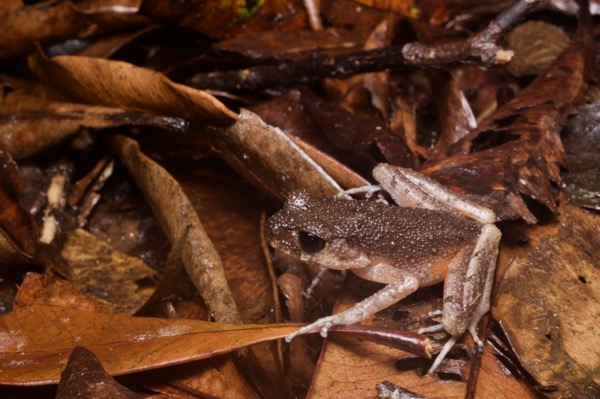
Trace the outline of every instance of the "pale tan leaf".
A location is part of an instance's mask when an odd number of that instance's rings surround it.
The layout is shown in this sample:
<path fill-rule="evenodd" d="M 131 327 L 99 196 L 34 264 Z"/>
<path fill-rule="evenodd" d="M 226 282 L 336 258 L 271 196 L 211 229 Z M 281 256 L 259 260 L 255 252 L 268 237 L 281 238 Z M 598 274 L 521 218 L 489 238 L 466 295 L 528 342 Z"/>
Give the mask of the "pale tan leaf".
<path fill-rule="evenodd" d="M 124 136 L 117 136 L 112 139 L 116 151 L 134 179 L 144 193 L 153 212 L 171 243 L 180 237 L 187 233 L 187 239 L 182 250 L 182 259 L 185 269 L 198 290 L 215 315 L 215 320 L 225 322 L 236 322 L 240 321 L 239 313 L 225 277 L 222 261 L 215 248 L 203 228 L 200 220 L 188 198 L 177 181 L 162 167 L 142 153 L 137 142 Z"/>

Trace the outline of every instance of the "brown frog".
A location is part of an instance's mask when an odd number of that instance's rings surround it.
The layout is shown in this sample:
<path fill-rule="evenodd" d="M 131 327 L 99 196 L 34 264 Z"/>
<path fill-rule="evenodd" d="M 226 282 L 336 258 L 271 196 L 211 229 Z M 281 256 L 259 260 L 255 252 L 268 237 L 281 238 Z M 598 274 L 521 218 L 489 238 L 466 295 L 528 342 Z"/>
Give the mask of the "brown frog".
<path fill-rule="evenodd" d="M 381 164 L 374 169 L 373 176 L 400 206 L 392 206 L 380 202 L 330 198 L 316 198 L 305 192 L 297 192 L 290 196 L 283 209 L 268 219 L 265 229 L 267 239 L 271 246 L 301 260 L 319 265 L 325 268 L 341 270 L 349 269 L 359 277 L 387 285 L 381 290 L 342 313 L 320 319 L 288 336 L 287 342 L 298 335 L 320 327 L 322 337 L 332 325 L 347 325 L 357 323 L 395 303 L 422 287 L 444 282 L 444 301 L 441 325 L 420 331 L 429 332 L 443 329 L 451 336 L 429 370 L 433 372 L 459 338 L 469 329 L 481 351 L 484 345 L 477 335 L 476 327 L 481 318 L 488 310 L 501 232 L 494 225 L 495 215 L 491 210 L 472 203 L 434 181 L 413 170 Z"/>

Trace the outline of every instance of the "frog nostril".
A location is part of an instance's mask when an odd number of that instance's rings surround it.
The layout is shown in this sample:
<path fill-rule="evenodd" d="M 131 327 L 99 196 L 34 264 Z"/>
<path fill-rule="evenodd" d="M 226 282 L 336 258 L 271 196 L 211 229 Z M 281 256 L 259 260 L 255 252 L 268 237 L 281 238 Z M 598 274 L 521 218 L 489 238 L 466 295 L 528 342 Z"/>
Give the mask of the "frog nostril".
<path fill-rule="evenodd" d="M 309 253 L 316 253 L 320 251 L 325 247 L 326 241 L 314 234 L 309 232 L 304 231 L 300 231 L 298 235 L 301 248 L 305 251 Z"/>

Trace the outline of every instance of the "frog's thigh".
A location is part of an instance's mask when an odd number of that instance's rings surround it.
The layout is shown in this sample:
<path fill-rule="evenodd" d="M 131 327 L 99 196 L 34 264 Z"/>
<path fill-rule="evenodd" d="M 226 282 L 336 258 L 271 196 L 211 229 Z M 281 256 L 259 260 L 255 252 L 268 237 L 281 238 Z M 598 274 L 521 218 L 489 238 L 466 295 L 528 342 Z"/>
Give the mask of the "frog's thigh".
<path fill-rule="evenodd" d="M 482 227 L 481 234 L 475 245 L 468 246 L 456 255 L 451 264 L 445 280 L 444 291 L 444 301 L 442 321 L 445 331 L 454 336 L 462 335 L 469 327 L 475 326 L 488 310 L 493 281 L 499 242 L 501 234 L 495 226 L 490 224 Z"/>
<path fill-rule="evenodd" d="M 398 205 L 406 207 L 417 207 L 449 212 L 455 215 L 462 215 L 483 224 L 495 223 L 495 214 L 490 209 L 483 207 L 468 200 L 432 179 L 413 170 L 386 164 L 379 164 L 373 171 L 373 176 L 392 197 Z"/>

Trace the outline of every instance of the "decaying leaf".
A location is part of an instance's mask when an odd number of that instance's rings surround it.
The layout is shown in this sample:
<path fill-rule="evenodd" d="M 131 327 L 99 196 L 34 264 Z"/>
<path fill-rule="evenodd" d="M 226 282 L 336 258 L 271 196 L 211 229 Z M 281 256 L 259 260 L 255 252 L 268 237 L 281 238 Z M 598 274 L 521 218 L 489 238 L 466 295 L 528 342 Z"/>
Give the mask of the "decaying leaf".
<path fill-rule="evenodd" d="M 564 180 L 564 189 L 572 202 L 578 205 L 594 209 L 600 210 L 600 111 L 600 101 L 580 107 L 577 115 L 570 120 L 566 130 L 566 136 L 563 141 L 565 146 L 567 161 L 567 171 L 562 175 Z"/>
<path fill-rule="evenodd" d="M 132 176 L 144 193 L 155 215 L 172 244 L 179 237 L 187 236 L 187 240 L 182 250 L 182 258 L 185 269 L 198 290 L 213 312 L 217 321 L 232 322 L 240 321 L 239 313 L 225 277 L 221 260 L 215 248 L 206 234 L 198 217 L 192 205 L 180 186 L 166 170 L 142 153 L 137 142 L 124 136 L 116 136 L 113 140 L 115 149 Z"/>
<path fill-rule="evenodd" d="M 476 129 L 447 150 L 451 153 L 460 153 L 424 169 L 424 173 L 429 174 L 446 185 L 462 190 L 466 194 L 475 196 L 487 206 L 494 210 L 500 219 L 511 219 L 521 217 L 531 223 L 537 221 L 524 202 L 521 195 L 526 195 L 540 202 L 550 209 L 556 211 L 555 197 L 551 182 L 560 182 L 559 167 L 565 163 L 564 149 L 560 140 L 560 131 L 566 122 L 568 106 L 579 100 L 585 86 L 584 69 L 585 51 L 580 43 L 574 41 L 556 60 L 548 70 L 527 87 L 516 97 L 493 114 Z"/>
<path fill-rule="evenodd" d="M 538 388 L 546 395 L 553 398 L 574 397 L 596 398 L 600 392 L 600 354 L 596 349 L 595 343 L 600 333 L 600 292 L 596 287 L 600 277 L 598 261 L 600 244 L 600 216 L 571 205 L 560 207 L 560 227 L 556 235 L 543 237 L 535 249 L 526 257 L 518 257 L 512 263 L 500 285 L 497 302 L 493 309 L 494 316 L 498 319 L 521 363 L 539 384 Z"/>
<path fill-rule="evenodd" d="M 236 350 L 255 343 L 281 338 L 297 329 L 298 325 L 289 324 L 269 325 L 233 325 L 181 319 L 138 318 L 126 316 L 87 312 L 57 307 L 36 305 L 25 308 L 16 308 L 10 313 L 0 316 L 0 371 L 0 384 L 35 385 L 57 383 L 74 346 L 83 346 L 94 352 L 107 372 L 112 375 L 117 375 L 182 363 L 214 356 Z"/>
<path fill-rule="evenodd" d="M 97 238 L 92 234 L 81 229 L 77 229 L 66 233 L 66 241 L 62 249 L 62 255 L 71 265 L 75 275 L 75 281 L 81 286 L 83 290 L 111 304 L 114 312 L 133 314 L 150 296 L 153 290 L 149 289 L 144 290 L 138 283 L 144 279 L 149 279 L 155 274 L 154 270 L 147 266 L 141 259 L 132 257 L 115 250 L 107 243 Z"/>
<path fill-rule="evenodd" d="M 81 291 L 74 282 L 65 280 L 54 276 L 43 275 L 34 273 L 28 273 L 24 278 L 21 284 L 14 300 L 15 306 L 23 308 L 35 305 L 45 305 L 68 308 L 72 310 L 76 310 L 88 312 L 107 313 L 111 313 L 111 306 L 91 295 Z"/>

